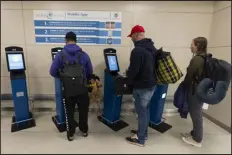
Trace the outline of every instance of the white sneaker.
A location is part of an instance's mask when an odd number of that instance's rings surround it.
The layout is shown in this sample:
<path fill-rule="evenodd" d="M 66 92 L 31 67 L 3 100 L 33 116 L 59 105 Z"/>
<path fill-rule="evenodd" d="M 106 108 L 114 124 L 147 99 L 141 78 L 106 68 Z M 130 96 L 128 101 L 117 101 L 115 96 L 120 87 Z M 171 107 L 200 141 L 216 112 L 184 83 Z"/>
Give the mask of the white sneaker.
<path fill-rule="evenodd" d="M 200 148 L 202 145 L 202 144 L 195 141 L 195 139 L 194 141 L 192 137 L 189 137 L 185 138 L 187 137 L 182 137 L 182 140 L 186 143 L 193 146 L 198 147 Z"/>
<path fill-rule="evenodd" d="M 181 133 L 181 136 L 187 138 L 192 136 L 191 133 Z"/>

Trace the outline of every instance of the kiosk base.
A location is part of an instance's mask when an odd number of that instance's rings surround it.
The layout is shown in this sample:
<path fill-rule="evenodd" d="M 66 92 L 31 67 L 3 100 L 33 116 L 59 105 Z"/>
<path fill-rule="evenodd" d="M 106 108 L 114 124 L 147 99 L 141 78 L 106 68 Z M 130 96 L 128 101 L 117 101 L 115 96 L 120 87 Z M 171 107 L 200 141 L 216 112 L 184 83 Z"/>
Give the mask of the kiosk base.
<path fill-rule="evenodd" d="M 59 131 L 59 132 L 63 132 L 66 131 L 66 123 L 65 122 L 61 123 L 58 122 L 57 116 L 53 116 L 52 119 L 53 122 Z M 76 123 L 76 127 L 78 127 L 79 126 L 77 122 Z"/>
<path fill-rule="evenodd" d="M 164 118 L 160 123 L 157 123 L 149 122 L 149 127 L 150 127 L 156 130 L 161 133 L 165 133 L 167 131 L 172 128 L 172 126 L 164 122 Z"/>
<path fill-rule="evenodd" d="M 17 122 L 16 121 L 15 116 L 12 116 L 12 119 L 11 132 L 14 132 L 26 129 L 33 127 L 37 126 L 36 125 L 36 124 L 31 112 L 30 111 L 30 115 L 29 119 Z"/>
<path fill-rule="evenodd" d="M 105 119 L 103 115 L 99 116 L 98 117 L 99 121 L 100 121 L 110 128 L 116 132 L 128 126 L 129 124 L 122 120 L 121 119 L 115 122 L 111 122 L 106 119 Z"/>
<path fill-rule="evenodd" d="M 53 116 L 52 119 L 53 122 L 59 131 L 60 132 L 62 132 L 66 131 L 66 123 L 65 122 L 61 123 L 58 122 L 57 116 Z"/>

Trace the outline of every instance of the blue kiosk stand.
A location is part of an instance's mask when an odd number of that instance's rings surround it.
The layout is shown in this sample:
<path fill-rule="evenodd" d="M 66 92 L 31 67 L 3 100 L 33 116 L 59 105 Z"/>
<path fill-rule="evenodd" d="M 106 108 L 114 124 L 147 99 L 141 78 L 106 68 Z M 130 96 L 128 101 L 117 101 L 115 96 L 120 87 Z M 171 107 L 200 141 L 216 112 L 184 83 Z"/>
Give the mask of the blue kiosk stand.
<path fill-rule="evenodd" d="M 54 78 L 55 86 L 55 94 L 56 110 L 56 115 L 52 117 L 52 120 L 55 125 L 60 132 L 62 132 L 66 131 L 66 127 L 65 118 L 64 109 L 62 94 L 62 87 L 61 82 L 59 78 Z M 53 61 L 57 53 L 63 50 L 63 48 L 58 47 L 57 48 L 53 48 L 52 47 L 51 52 L 52 59 Z"/>
<path fill-rule="evenodd" d="M 122 102 L 122 94 L 118 92 L 116 81 L 121 81 L 117 79 L 126 80 L 126 78 L 119 74 L 119 68 L 117 59 L 116 50 L 114 49 L 109 48 L 104 50 L 104 54 L 106 66 L 106 68 L 104 72 L 104 106 L 103 113 L 102 115 L 98 117 L 98 119 L 113 130 L 118 131 L 128 126 L 128 123 L 124 122 L 120 117 L 121 108 Z M 126 85 L 122 85 L 125 86 L 126 88 Z"/>
<path fill-rule="evenodd" d="M 62 84 L 60 79 L 58 78 L 54 78 L 55 88 L 55 93 L 56 109 L 56 115 L 52 117 L 52 120 L 55 125 L 59 131 L 60 132 L 62 132 L 66 131 L 66 123 L 64 107 L 63 101 L 62 90 Z M 53 61 L 57 53 L 63 50 L 63 48 L 59 47 L 55 47 L 57 48 L 53 48 L 52 47 L 51 52 L 52 59 Z"/>
<path fill-rule="evenodd" d="M 164 84 L 166 85 L 157 85 L 156 91 L 155 91 L 153 96 L 151 100 L 150 109 L 150 119 L 149 126 L 154 129 L 162 133 L 163 133 L 172 128 L 172 126 L 164 122 L 165 120 L 162 116 L 164 108 L 164 105 L 166 100 L 166 96 L 168 88 L 168 85 Z"/>
<path fill-rule="evenodd" d="M 8 71 L 10 72 L 11 85 L 14 108 L 14 114 L 12 118 L 12 121 L 11 132 L 15 132 L 21 130 L 29 128 L 36 126 L 35 121 L 29 109 L 28 95 L 27 90 L 27 86 L 25 70 L 26 70 L 23 51 L 23 48 L 14 46 L 10 46 L 12 47 L 7 47 L 5 48 Z"/>

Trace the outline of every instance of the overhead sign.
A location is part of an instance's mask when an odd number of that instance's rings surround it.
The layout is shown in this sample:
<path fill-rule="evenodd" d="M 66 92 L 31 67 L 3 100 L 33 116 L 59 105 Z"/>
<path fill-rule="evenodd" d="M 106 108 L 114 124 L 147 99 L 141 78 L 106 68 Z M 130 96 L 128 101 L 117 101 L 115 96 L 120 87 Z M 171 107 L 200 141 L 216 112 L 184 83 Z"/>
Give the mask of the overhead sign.
<path fill-rule="evenodd" d="M 52 44 L 56 43 L 60 44 L 65 42 L 64 38 L 66 33 L 71 31 L 77 34 L 77 43 L 80 44 L 103 45 L 106 44 L 114 44 L 121 45 L 121 20 L 122 16 L 121 12 L 116 12 L 94 11 L 58 11 L 38 10 L 34 10 L 34 18 L 35 40 L 36 44 Z"/>

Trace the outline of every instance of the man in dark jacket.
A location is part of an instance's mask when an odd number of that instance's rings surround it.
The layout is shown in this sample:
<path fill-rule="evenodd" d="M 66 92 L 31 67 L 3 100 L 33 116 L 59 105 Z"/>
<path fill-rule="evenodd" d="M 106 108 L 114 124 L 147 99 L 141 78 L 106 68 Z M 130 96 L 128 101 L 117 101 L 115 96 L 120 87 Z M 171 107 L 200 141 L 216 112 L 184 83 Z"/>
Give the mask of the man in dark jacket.
<path fill-rule="evenodd" d="M 67 98 L 65 98 L 65 102 L 66 112 L 68 120 L 68 125 L 70 132 L 70 137 L 69 135 L 70 141 L 74 139 L 75 129 L 75 125 L 74 116 L 76 102 L 78 104 L 79 114 L 79 128 L 81 132 L 82 132 L 84 137 L 88 136 L 88 111 L 90 102 L 89 99 L 88 92 L 85 93 L 85 94 L 78 96 Z M 77 60 L 77 56 L 79 56 L 80 52 L 82 52 L 79 63 L 84 67 L 85 74 L 85 78 L 88 79 L 93 72 L 91 61 L 87 53 L 83 52 L 81 48 L 77 45 L 76 44 L 76 34 L 72 32 L 68 32 L 65 37 L 66 44 L 63 51 L 66 52 L 67 57 L 65 58 L 70 62 L 68 63 L 72 63 Z M 51 76 L 58 78 L 59 78 L 59 70 L 63 68 L 64 64 L 63 59 L 62 61 L 61 56 L 58 52 L 50 68 L 50 72 Z"/>
<path fill-rule="evenodd" d="M 149 123 L 149 111 L 150 111 L 149 107 L 150 101 L 154 93 L 156 87 L 155 70 L 155 58 L 157 54 L 156 49 L 152 40 L 145 37 L 144 28 L 141 26 L 137 25 L 132 28 L 131 33 L 128 37 L 130 37 L 134 43 L 134 48 L 131 53 L 130 60 L 130 64 L 128 69 L 127 74 L 129 81 L 133 86 L 133 97 L 135 101 L 135 105 L 136 111 L 138 115 L 138 131 L 134 130 L 131 130 L 132 136 L 126 138 L 127 142 L 140 146 L 144 146 L 145 142 L 147 138 L 147 131 Z"/>

